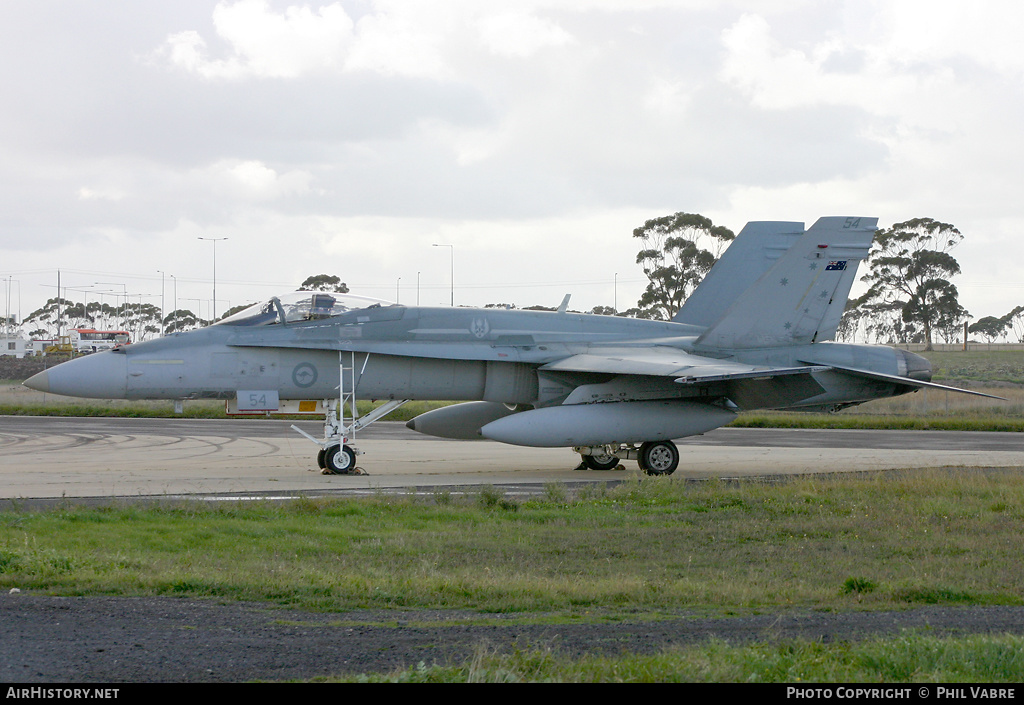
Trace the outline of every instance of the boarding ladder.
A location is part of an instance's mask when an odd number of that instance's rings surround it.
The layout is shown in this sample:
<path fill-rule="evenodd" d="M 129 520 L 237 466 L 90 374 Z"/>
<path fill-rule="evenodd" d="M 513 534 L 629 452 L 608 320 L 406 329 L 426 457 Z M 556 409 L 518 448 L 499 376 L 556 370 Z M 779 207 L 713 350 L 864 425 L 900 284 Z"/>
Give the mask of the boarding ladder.
<path fill-rule="evenodd" d="M 407 399 L 391 400 L 363 416 L 359 416 L 356 403 L 356 393 L 359 380 L 365 372 L 370 359 L 369 352 L 364 358 L 357 374 L 356 356 L 355 352 L 339 351 L 339 376 L 338 397 L 325 400 L 324 439 L 316 439 L 293 424 L 292 428 L 310 440 L 320 445 L 324 451 L 336 445 L 348 446 L 355 455 L 362 455 L 361 451 L 353 445 L 357 432 L 378 420 L 407 402 Z"/>

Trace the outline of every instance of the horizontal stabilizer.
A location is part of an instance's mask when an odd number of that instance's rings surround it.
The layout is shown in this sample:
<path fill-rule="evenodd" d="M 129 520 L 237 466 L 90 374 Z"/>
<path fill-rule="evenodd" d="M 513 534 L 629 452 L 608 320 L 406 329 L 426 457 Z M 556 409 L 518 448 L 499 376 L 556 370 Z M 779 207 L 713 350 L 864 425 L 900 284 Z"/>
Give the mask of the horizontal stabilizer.
<path fill-rule="evenodd" d="M 981 392 L 974 391 L 896 375 L 892 375 L 854 368 L 830 365 L 831 369 L 838 372 L 864 378 L 879 380 L 916 388 L 942 390 L 1006 401 L 1009 401 L 1005 398 Z"/>

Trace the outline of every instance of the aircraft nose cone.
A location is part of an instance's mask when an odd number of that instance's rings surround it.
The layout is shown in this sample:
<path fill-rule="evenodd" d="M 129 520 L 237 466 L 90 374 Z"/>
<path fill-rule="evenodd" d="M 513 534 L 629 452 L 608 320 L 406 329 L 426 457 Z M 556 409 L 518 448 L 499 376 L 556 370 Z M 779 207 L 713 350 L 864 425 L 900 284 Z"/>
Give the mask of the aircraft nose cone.
<path fill-rule="evenodd" d="M 127 382 L 127 366 L 126 355 L 122 353 L 101 352 L 66 362 L 39 373 L 25 381 L 24 385 L 38 391 L 69 396 L 96 398 L 125 398 Z"/>
<path fill-rule="evenodd" d="M 50 392 L 48 373 L 48 369 L 34 375 L 23 382 L 24 385 L 32 389 L 43 392 Z"/>

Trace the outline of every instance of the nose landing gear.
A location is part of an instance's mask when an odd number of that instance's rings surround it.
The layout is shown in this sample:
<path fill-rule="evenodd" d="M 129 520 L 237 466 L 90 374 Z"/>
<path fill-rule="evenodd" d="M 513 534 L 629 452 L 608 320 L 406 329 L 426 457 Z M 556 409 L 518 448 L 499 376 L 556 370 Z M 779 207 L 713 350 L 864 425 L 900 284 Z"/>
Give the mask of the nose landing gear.
<path fill-rule="evenodd" d="M 368 354 L 364 360 L 362 370 L 357 377 L 355 353 L 347 353 L 350 365 L 346 366 L 345 353 L 339 351 L 339 398 L 323 400 L 326 408 L 323 439 L 317 439 L 292 424 L 291 428 L 321 447 L 317 455 L 317 462 L 323 474 L 368 474 L 356 465 L 356 456 L 363 453 L 353 445 L 356 432 L 377 421 L 407 402 L 408 400 L 392 400 L 362 416 L 357 414 L 355 392 L 358 380 L 370 360 Z"/>
<path fill-rule="evenodd" d="M 366 474 L 361 468 L 356 467 L 356 456 L 358 451 L 348 445 L 336 444 L 320 450 L 317 459 L 323 474 Z"/>

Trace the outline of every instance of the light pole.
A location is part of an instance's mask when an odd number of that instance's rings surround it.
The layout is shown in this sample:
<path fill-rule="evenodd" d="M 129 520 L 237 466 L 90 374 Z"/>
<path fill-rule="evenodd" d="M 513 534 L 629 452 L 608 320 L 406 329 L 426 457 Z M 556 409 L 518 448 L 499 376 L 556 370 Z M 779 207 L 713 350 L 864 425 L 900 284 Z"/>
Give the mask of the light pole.
<path fill-rule="evenodd" d="M 174 328 L 174 332 L 178 332 L 178 317 L 177 310 L 178 312 L 177 299 L 177 283 L 175 275 L 170 275 L 172 279 L 173 283 L 173 302 Z"/>
<path fill-rule="evenodd" d="M 216 243 L 219 241 L 227 240 L 227 237 L 219 238 L 198 237 L 197 239 L 213 242 L 213 308 L 211 312 L 211 324 L 216 318 L 216 303 L 217 299 L 216 294 Z"/>
<path fill-rule="evenodd" d="M 182 297 L 182 300 L 189 301 L 197 301 L 197 312 L 192 313 L 200 323 L 203 323 L 201 306 L 202 302 L 202 298 L 196 298 Z"/>
<path fill-rule="evenodd" d="M 454 244 L 433 244 L 434 247 L 450 247 L 450 276 L 451 282 L 450 286 L 451 290 L 451 301 L 450 305 L 454 307 Z"/>
<path fill-rule="evenodd" d="M 5 283 L 4 287 L 6 298 L 6 312 L 4 322 L 4 333 L 5 337 L 10 337 L 10 293 L 12 277 L 6 277 L 2 279 Z"/>
<path fill-rule="evenodd" d="M 162 275 L 161 282 L 161 296 L 160 319 L 160 334 L 162 338 L 165 334 L 165 327 L 164 323 L 165 309 L 164 284 L 165 284 L 165 272 L 161 270 L 156 270 Z"/>
<path fill-rule="evenodd" d="M 95 282 L 94 285 L 101 285 L 99 284 L 108 285 L 121 286 L 123 290 L 124 302 L 122 309 L 119 325 L 121 329 L 125 329 L 125 320 L 127 313 L 127 305 L 128 303 L 126 289 L 126 285 L 121 283 L 99 282 Z"/>
<path fill-rule="evenodd" d="M 395 304 L 400 303 L 400 287 L 401 277 L 397 277 L 396 288 L 396 300 Z"/>
<path fill-rule="evenodd" d="M 617 271 L 614 275 L 613 294 L 613 305 L 614 313 L 616 314 L 618 313 L 617 304 Z"/>

